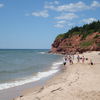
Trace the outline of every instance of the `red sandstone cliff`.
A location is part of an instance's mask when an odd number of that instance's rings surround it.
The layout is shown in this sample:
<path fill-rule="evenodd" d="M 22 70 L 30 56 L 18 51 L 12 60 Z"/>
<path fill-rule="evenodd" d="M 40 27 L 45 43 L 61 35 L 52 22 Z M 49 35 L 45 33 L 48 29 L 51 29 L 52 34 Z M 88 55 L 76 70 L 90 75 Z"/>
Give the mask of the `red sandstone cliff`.
<path fill-rule="evenodd" d="M 62 39 L 63 38 L 59 38 L 55 39 L 54 43 L 52 45 L 51 52 L 54 53 L 63 53 L 61 54 L 66 53 L 74 52 L 72 53 L 78 52 L 83 53 L 81 52 L 90 51 L 100 51 L 100 33 L 98 32 L 94 32 L 96 33 L 93 33 L 89 35 L 84 39 L 82 39 L 82 35 L 78 35 L 78 34 L 72 36 L 68 38 Z"/>

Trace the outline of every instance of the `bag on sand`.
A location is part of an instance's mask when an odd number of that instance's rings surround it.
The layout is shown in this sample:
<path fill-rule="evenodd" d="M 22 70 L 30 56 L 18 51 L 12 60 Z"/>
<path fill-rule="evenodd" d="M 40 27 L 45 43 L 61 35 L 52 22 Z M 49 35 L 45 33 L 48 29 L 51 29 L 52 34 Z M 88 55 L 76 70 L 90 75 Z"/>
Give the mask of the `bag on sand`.
<path fill-rule="evenodd" d="M 91 65 L 93 65 L 93 62 L 91 62 Z"/>
<path fill-rule="evenodd" d="M 65 62 L 62 64 L 66 65 L 66 62 Z"/>

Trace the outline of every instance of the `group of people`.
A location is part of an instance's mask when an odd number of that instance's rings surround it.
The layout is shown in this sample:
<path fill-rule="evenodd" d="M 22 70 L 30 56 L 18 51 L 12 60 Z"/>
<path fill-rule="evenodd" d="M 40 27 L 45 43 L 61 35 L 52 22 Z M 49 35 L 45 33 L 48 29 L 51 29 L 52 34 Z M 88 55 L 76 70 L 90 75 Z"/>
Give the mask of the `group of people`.
<path fill-rule="evenodd" d="M 64 58 L 64 65 L 66 65 L 66 63 L 70 62 L 68 63 L 73 64 L 74 57 L 73 57 L 70 55 L 66 55 Z"/>
<path fill-rule="evenodd" d="M 65 55 L 64 59 L 64 63 L 63 63 L 65 67 L 66 63 L 73 64 L 73 62 L 75 58 L 74 59 L 74 55 Z M 86 59 L 87 60 L 89 59 L 84 57 L 85 56 L 80 57 L 78 54 L 76 58 L 77 59 L 77 63 L 81 62 L 84 63 Z M 90 64 L 93 65 L 93 63 L 91 59 L 90 60 Z"/>
<path fill-rule="evenodd" d="M 72 55 L 66 55 L 64 58 L 64 63 L 62 64 L 66 65 L 66 63 L 70 62 L 68 63 L 73 64 L 74 56 L 74 54 L 72 58 Z"/>
<path fill-rule="evenodd" d="M 88 58 L 83 57 L 85 56 L 80 57 L 78 54 L 77 58 L 77 62 L 81 62 L 79 61 L 81 60 L 83 64 L 85 60 L 88 60 Z"/>

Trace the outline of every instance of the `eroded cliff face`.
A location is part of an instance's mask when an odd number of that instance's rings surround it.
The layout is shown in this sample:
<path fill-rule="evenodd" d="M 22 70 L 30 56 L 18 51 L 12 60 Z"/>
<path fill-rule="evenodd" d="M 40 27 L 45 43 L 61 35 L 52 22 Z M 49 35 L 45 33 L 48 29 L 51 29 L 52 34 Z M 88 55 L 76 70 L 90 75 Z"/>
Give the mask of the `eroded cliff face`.
<path fill-rule="evenodd" d="M 51 52 L 54 53 L 62 53 L 60 54 L 68 53 L 72 53 L 70 52 L 75 53 L 77 52 L 82 53 L 86 51 L 100 51 L 100 33 L 98 32 L 94 32 L 96 33 L 93 33 L 89 35 L 84 39 L 82 39 L 82 35 L 74 35 L 68 38 L 62 39 L 63 38 L 59 38 L 55 39 L 54 43 L 52 45 Z"/>

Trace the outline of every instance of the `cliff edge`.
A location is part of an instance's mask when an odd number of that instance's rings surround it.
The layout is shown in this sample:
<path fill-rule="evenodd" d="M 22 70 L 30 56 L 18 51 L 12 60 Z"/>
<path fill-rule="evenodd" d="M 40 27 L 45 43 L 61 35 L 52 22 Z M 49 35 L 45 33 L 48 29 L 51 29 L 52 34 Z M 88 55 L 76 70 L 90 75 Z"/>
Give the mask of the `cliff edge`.
<path fill-rule="evenodd" d="M 59 34 L 54 41 L 52 45 L 51 50 L 50 52 L 53 53 L 62 53 L 60 54 L 69 53 L 75 53 L 77 52 L 82 53 L 86 51 L 100 51 L 100 21 L 95 21 L 97 22 L 93 22 L 89 24 L 86 24 L 81 27 L 75 27 L 70 30 L 67 32 L 63 34 Z"/>

